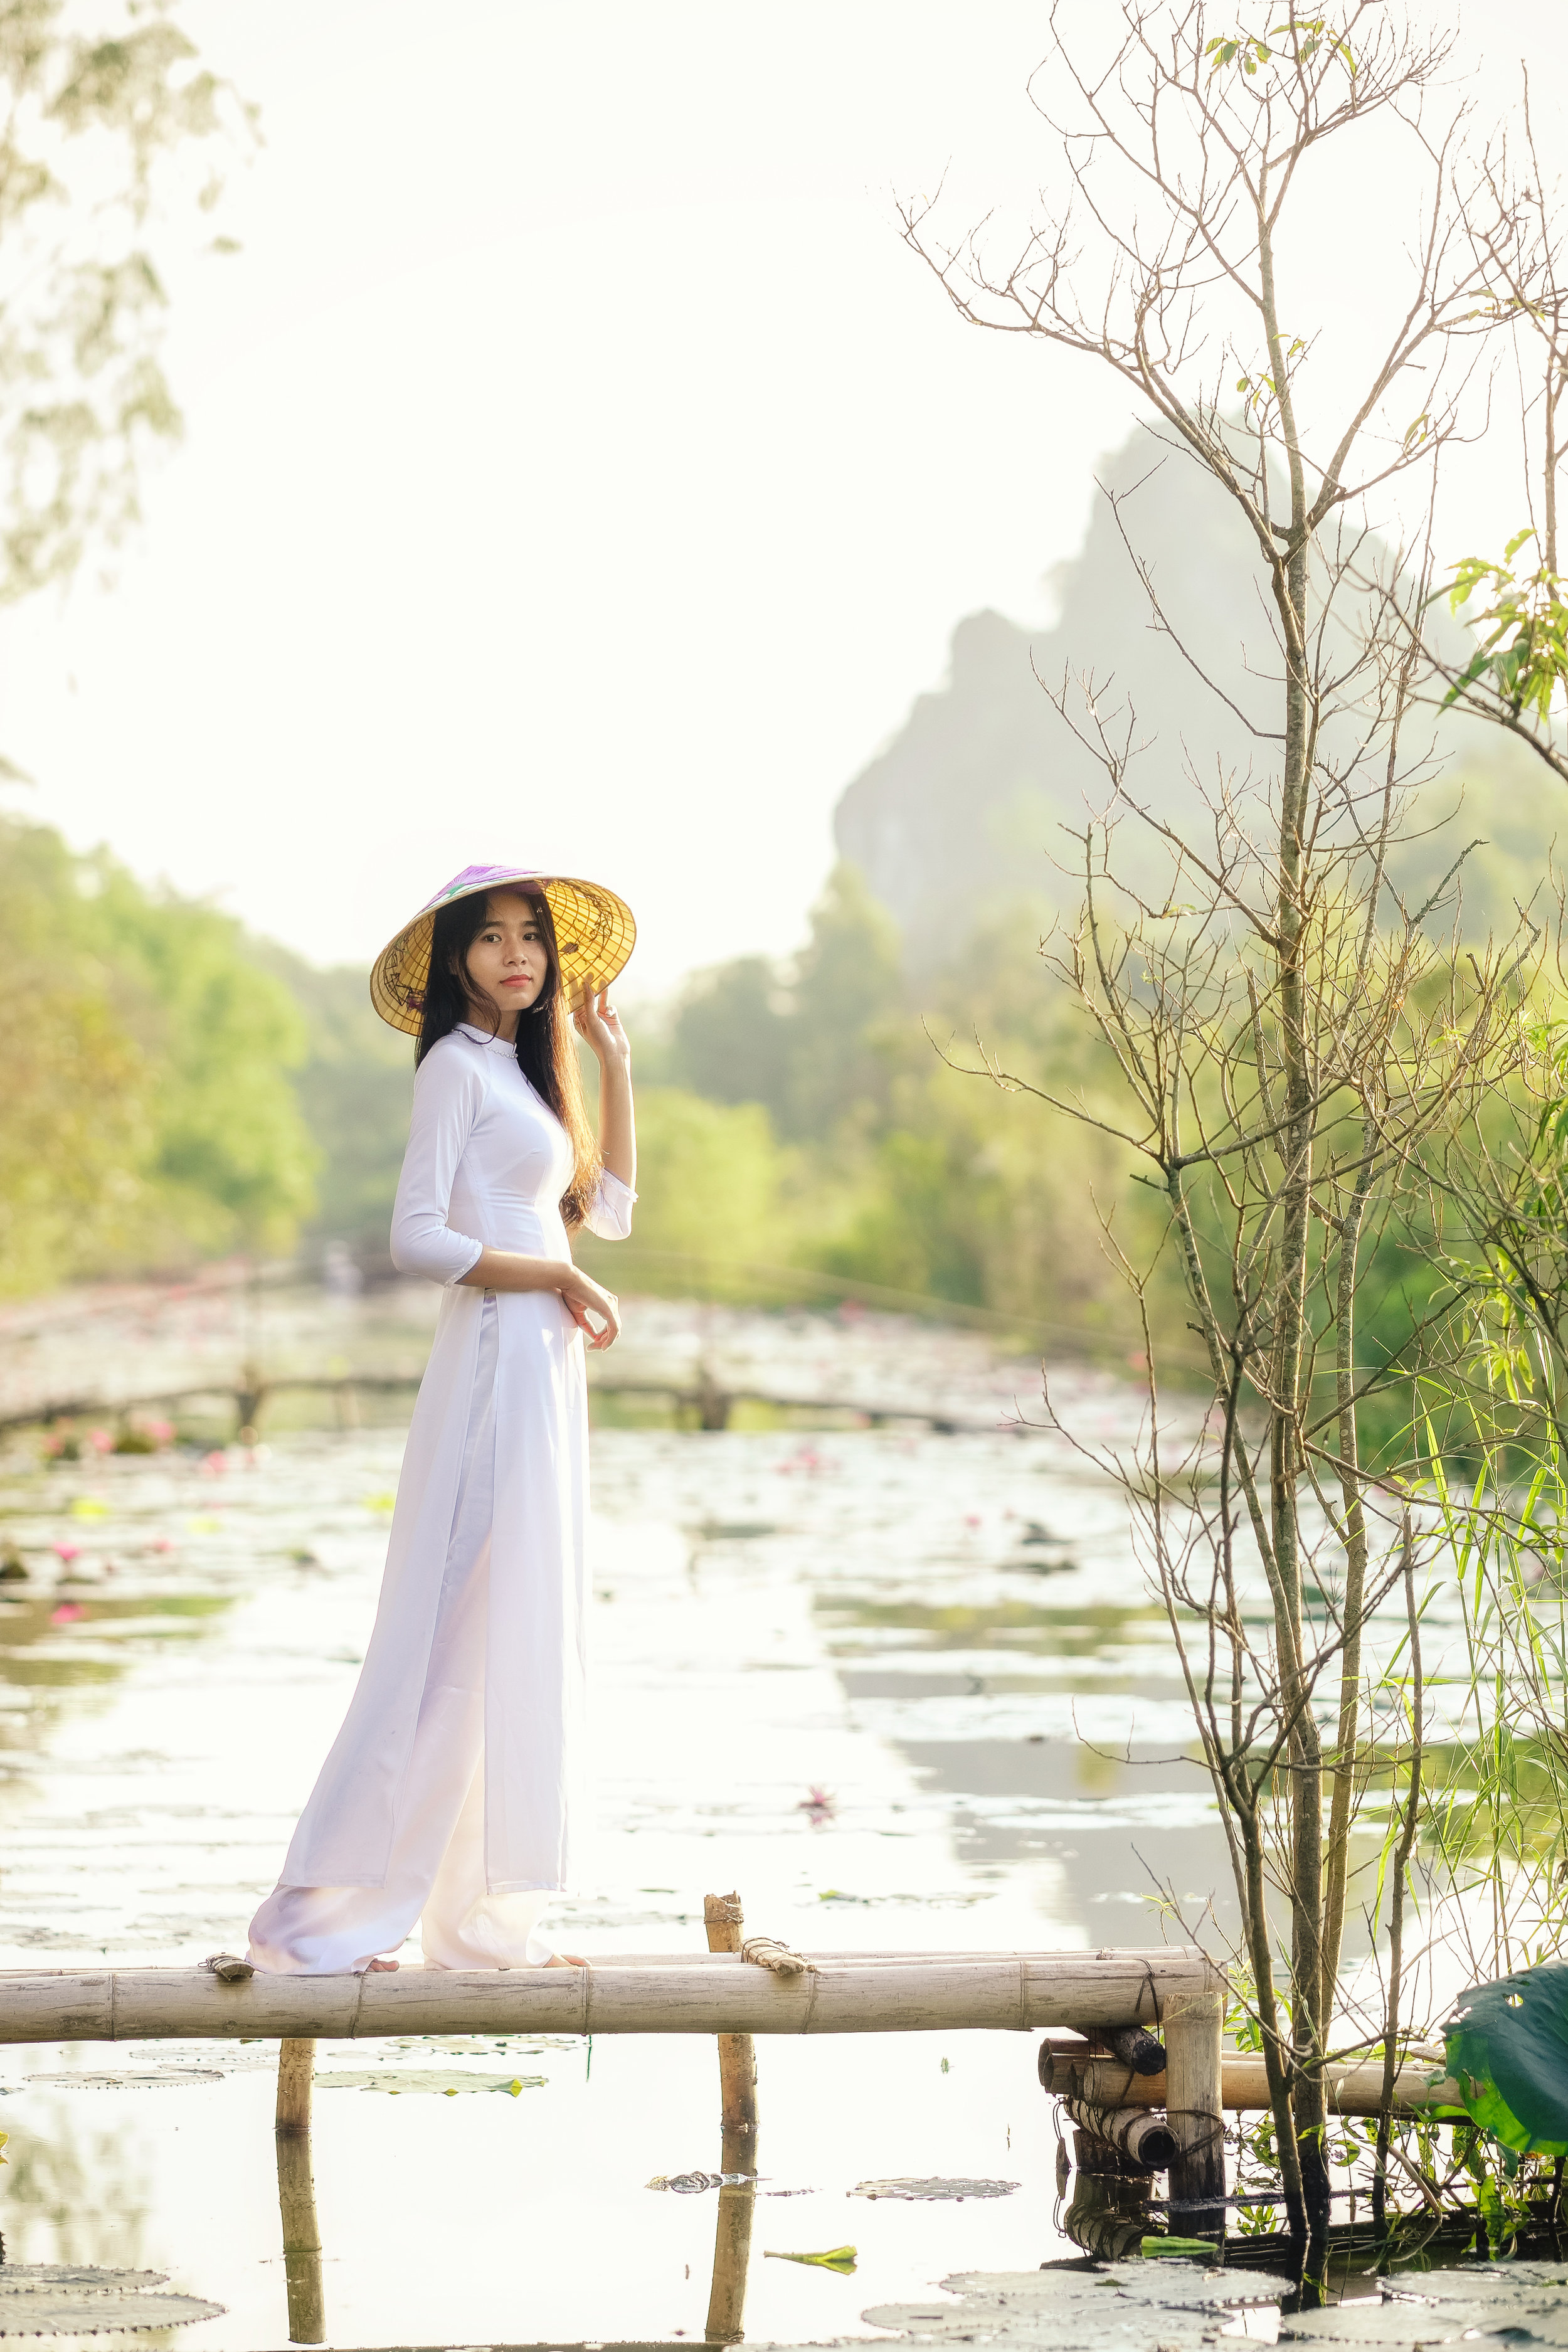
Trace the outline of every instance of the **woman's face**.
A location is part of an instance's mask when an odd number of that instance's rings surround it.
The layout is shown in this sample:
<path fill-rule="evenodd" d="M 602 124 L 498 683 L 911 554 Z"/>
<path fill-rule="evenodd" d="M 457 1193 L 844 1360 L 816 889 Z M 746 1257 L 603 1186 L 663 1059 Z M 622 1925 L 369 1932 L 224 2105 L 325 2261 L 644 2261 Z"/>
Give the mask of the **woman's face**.
<path fill-rule="evenodd" d="M 536 1003 L 550 975 L 550 954 L 533 902 L 521 894 L 508 890 L 490 894 L 487 898 L 485 920 L 467 951 L 467 974 L 470 1002 L 482 1025 L 489 1026 L 498 1013 L 500 1017 L 500 1035 L 514 1039 L 520 1014 Z"/>

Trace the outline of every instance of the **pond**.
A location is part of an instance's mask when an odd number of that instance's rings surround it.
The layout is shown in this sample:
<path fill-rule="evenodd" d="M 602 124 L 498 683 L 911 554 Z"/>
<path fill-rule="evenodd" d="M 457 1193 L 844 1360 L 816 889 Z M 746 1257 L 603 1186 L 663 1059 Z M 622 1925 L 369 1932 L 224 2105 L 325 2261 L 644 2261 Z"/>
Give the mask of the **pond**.
<path fill-rule="evenodd" d="M 1164 1620 L 1148 1598 L 1119 1491 L 1060 1439 L 1017 1424 L 1038 1402 L 1038 1370 L 994 1361 L 984 1340 L 876 1318 L 767 1317 L 650 1305 L 628 1314 L 630 1362 L 716 1362 L 731 1383 L 818 1399 L 814 1428 L 812 1409 L 753 1408 L 752 1426 L 680 1430 L 645 1399 L 599 1398 L 593 1457 L 597 1843 L 583 1888 L 551 1916 L 557 1942 L 587 1954 L 703 1948 L 702 1895 L 739 1889 L 750 1928 L 814 1949 L 1082 1948 L 1162 1941 L 1162 1891 L 1196 1922 L 1210 1897 L 1229 1922 L 1225 1855 Z M 407 1407 L 383 1394 L 371 1426 L 289 1428 L 279 1409 L 254 1445 L 199 1442 L 142 1456 L 96 1453 L 86 1419 L 78 1460 L 41 1461 L 35 1441 L 16 1441 L 0 1476 L 0 1534 L 27 1573 L 0 1585 L 0 1966 L 189 1962 L 243 1942 L 351 1690 L 374 1609 Z M 718 2196 L 647 2184 L 719 2167 L 718 2077 L 710 2040 L 320 2045 L 321 2086 L 313 2137 L 328 2340 L 344 2346 L 703 2338 Z M 875 2333 L 858 2316 L 961 2270 L 1025 2270 L 1072 2250 L 1060 2235 L 1053 2106 L 1036 2084 L 1032 2037 L 974 2033 L 759 2042 L 761 2174 L 744 2323 L 752 2340 Z M 6 2261 L 151 2267 L 226 2313 L 180 2332 L 190 2350 L 279 2346 L 288 2336 L 271 2118 L 276 2045 L 12 2048 L 4 2056 L 0 2215 Z M 369 1370 L 419 1338 L 383 1300 L 278 1307 L 275 1350 Z M 1100 1436 L 1131 1431 L 1134 1392 L 1077 1372 L 1060 1376 L 1058 1407 Z M 1003 2194 L 933 2203 L 856 2195 L 860 2183 L 931 2176 L 1014 2184 Z M 852 2271 L 774 2259 L 852 2245 Z M 947 1434 L 923 1425 L 936 1397 L 962 1424 Z M 204 1306 L 204 1364 L 223 1352 Z"/>

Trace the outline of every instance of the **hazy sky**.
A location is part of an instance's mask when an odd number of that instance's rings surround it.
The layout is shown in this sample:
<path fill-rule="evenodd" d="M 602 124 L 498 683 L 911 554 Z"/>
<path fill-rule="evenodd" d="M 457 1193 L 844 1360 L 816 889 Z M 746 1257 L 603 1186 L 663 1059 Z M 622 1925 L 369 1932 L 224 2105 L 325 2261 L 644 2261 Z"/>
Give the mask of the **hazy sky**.
<path fill-rule="evenodd" d="M 1041 578 L 1082 536 L 1095 457 L 1124 436 L 1131 412 L 1093 366 L 962 327 L 896 235 L 892 193 L 933 187 L 949 163 L 961 211 L 994 194 L 1015 207 L 1056 167 L 1023 86 L 1046 40 L 1044 8 L 1000 0 L 563 6 L 537 0 L 198 0 L 184 13 L 209 58 L 260 103 L 266 141 L 220 221 L 244 251 L 179 271 L 168 362 L 190 430 L 150 488 L 146 526 L 107 593 L 92 583 L 0 621 L 0 746 L 37 779 L 13 803 L 325 961 L 364 958 L 455 869 L 480 858 L 552 865 L 613 882 L 638 912 L 641 990 L 734 952 L 793 945 L 831 858 L 829 815 L 839 791 L 941 673 L 952 624 L 982 604 L 1042 618 Z M 1376 182 L 1331 198 L 1307 275 L 1379 312 L 1356 282 L 1369 245 L 1398 235 Z M 1541 85 L 1563 79 L 1561 12 L 1528 0 L 1488 0 L 1487 72 L 1497 77 L 1530 46 Z M 1497 513 L 1512 452 L 1474 461 L 1457 530 Z"/>

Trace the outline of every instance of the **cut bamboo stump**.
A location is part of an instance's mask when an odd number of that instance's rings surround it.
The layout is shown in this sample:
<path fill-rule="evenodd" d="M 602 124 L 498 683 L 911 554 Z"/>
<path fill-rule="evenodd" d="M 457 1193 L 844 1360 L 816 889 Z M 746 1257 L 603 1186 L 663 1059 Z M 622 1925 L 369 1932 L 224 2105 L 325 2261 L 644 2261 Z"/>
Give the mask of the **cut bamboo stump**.
<path fill-rule="evenodd" d="M 1221 1977 L 1196 1948 L 1162 1947 L 1144 1951 L 939 1956 L 808 1953 L 809 1969 L 785 1977 L 728 1954 L 608 1959 L 590 1967 L 472 1971 L 408 1969 L 343 1976 L 266 1975 L 231 1983 L 199 1969 L 0 1972 L 0 2043 L 198 2038 L 331 2039 L 452 2033 L 801 2033 L 1110 2027 L 1164 2022 L 1184 2000 L 1217 2004 Z M 1182 2032 L 1213 2056 L 1213 2109 L 1219 2111 L 1218 2052 L 1205 2009 Z"/>
<path fill-rule="evenodd" d="M 710 2304 L 704 2335 L 710 2344 L 734 2344 L 742 2341 L 755 2198 L 754 2187 L 736 2185 L 720 2188 Z M 721 2033 L 717 2036 L 721 2095 L 721 2173 L 756 2174 L 758 2152 L 757 2075 L 754 2041 L 751 2033 Z M 704 1920 L 710 1951 L 738 1956 L 743 1938 L 743 1912 L 738 1892 L 726 1895 L 707 1895 L 704 1902 Z"/>
<path fill-rule="evenodd" d="M 1149 2107 L 1106 2108 L 1070 2097 L 1063 2100 L 1063 2110 L 1079 2130 L 1149 2172 L 1167 2170 L 1177 2154 L 1177 2139 L 1163 2115 Z"/>
<path fill-rule="evenodd" d="M 1136 2075 L 1163 2074 L 1166 2064 L 1166 2053 L 1163 2043 L 1153 2034 L 1140 2027 L 1111 2029 L 1104 2037 L 1113 2054 Z"/>

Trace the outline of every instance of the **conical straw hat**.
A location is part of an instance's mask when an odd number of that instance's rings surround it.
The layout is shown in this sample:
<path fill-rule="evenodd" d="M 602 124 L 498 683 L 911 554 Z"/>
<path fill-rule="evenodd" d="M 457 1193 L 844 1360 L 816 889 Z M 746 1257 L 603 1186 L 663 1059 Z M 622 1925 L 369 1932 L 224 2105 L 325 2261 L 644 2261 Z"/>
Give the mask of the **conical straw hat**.
<path fill-rule="evenodd" d="M 437 911 L 458 899 L 519 884 L 533 886 L 545 897 L 552 916 L 561 961 L 562 982 L 574 1006 L 587 995 L 608 986 L 625 968 L 636 941 L 636 923 L 626 902 L 604 887 L 580 879 L 543 874 L 535 868 L 468 866 L 446 885 L 393 939 L 377 958 L 369 980 L 373 1004 L 382 1019 L 410 1035 L 419 1034 Z"/>

